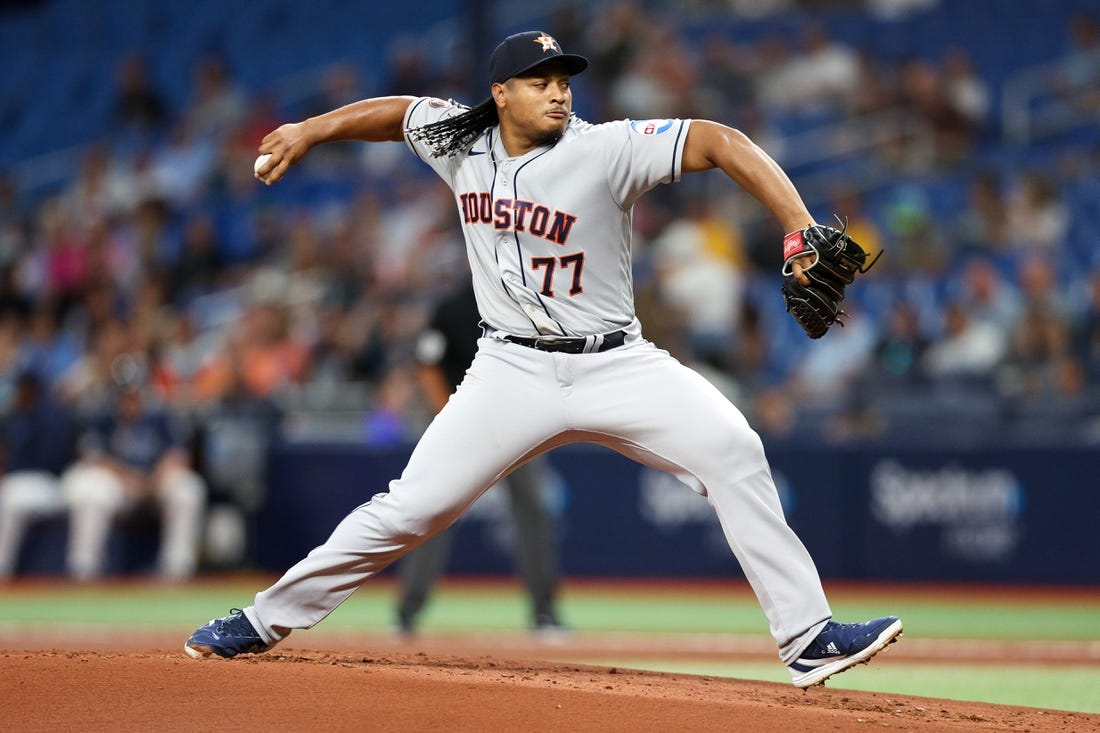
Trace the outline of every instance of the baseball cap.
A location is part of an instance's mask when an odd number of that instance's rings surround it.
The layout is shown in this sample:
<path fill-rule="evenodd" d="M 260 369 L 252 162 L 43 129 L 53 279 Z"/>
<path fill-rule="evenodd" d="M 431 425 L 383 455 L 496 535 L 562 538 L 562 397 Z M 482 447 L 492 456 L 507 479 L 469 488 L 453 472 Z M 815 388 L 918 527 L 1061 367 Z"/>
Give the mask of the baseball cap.
<path fill-rule="evenodd" d="M 509 36 L 494 49 L 489 62 L 490 83 L 502 83 L 508 79 L 519 75 L 548 60 L 559 59 L 565 63 L 567 71 L 572 75 L 581 74 L 590 64 L 584 56 L 564 53 L 556 40 L 545 32 L 537 31 L 529 31 Z"/>

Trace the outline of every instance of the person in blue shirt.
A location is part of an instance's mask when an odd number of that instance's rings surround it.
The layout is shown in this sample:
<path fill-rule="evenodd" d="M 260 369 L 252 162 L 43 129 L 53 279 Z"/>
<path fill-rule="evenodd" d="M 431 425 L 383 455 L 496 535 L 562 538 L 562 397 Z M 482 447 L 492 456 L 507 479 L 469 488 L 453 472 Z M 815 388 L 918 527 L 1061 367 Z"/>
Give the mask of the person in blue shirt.
<path fill-rule="evenodd" d="M 0 439 L 0 458 L 3 474 L 0 478 L 0 579 L 8 578 L 16 572 L 19 554 L 27 528 L 34 522 L 64 512 L 64 506 L 58 477 L 72 458 L 73 436 L 72 422 L 67 411 L 52 400 L 38 375 L 28 371 L 17 376 L 10 413 L 4 421 Z"/>
<path fill-rule="evenodd" d="M 91 580 L 104 574 L 107 545 L 114 520 L 148 502 L 154 503 L 160 511 L 161 533 L 157 567 L 160 576 L 178 579 L 189 577 L 197 568 L 207 493 L 204 481 L 191 467 L 189 451 L 173 430 L 167 416 L 150 404 L 141 384 L 120 386 L 112 411 L 93 424 L 80 440 L 81 459 L 62 475 L 62 488 L 70 513 L 69 545 L 67 559 L 69 573 L 77 580 Z"/>

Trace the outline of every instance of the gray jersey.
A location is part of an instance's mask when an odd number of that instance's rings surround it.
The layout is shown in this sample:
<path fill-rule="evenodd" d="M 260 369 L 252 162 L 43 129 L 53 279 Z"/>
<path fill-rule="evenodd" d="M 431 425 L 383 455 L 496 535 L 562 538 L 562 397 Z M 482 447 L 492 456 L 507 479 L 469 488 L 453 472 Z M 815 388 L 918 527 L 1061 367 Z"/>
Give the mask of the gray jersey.
<path fill-rule="evenodd" d="M 506 154 L 496 126 L 488 129 L 469 149 L 450 157 L 432 158 L 424 144 L 405 138 L 412 151 L 432 168 L 454 191 L 464 232 L 480 314 L 489 327 L 519 336 L 584 336 L 626 329 L 637 335 L 641 331 L 634 313 L 630 247 L 633 203 L 655 185 L 678 180 L 690 120 L 617 121 L 593 126 L 574 117 L 557 145 L 540 147 L 514 159 Z M 404 121 L 407 130 L 459 114 L 467 108 L 427 96 L 411 103 Z"/>

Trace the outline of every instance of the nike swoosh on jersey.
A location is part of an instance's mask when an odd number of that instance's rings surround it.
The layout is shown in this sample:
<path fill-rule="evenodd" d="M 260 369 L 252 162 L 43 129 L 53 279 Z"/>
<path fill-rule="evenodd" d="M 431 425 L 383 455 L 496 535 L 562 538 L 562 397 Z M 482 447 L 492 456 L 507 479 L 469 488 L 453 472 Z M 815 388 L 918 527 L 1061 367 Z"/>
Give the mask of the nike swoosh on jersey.
<path fill-rule="evenodd" d="M 485 151 L 479 151 L 471 150 L 469 151 L 468 152 L 468 156 L 483 155 L 487 152 Z"/>

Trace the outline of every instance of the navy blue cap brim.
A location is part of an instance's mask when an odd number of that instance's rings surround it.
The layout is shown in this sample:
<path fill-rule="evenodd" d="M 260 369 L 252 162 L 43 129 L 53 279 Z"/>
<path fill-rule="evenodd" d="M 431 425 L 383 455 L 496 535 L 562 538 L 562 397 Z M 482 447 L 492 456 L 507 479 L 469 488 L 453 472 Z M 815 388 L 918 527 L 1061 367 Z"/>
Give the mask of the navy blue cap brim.
<path fill-rule="evenodd" d="M 567 71 L 571 76 L 578 75 L 587 69 L 589 65 L 588 59 L 580 55 L 563 53 L 552 56 L 548 58 L 540 59 L 525 67 L 513 72 L 508 76 L 502 79 L 493 79 L 491 83 L 502 83 L 508 79 L 524 75 L 539 66 L 556 61 L 563 62 Z"/>

